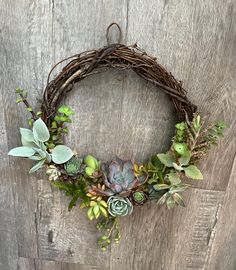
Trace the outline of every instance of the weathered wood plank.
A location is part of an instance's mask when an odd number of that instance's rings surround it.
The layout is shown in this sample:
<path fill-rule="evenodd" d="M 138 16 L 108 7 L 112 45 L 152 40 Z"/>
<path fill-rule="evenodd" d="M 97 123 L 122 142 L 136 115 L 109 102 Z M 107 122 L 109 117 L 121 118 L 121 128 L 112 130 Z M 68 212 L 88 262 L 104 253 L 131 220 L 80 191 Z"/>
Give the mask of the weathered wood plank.
<path fill-rule="evenodd" d="M 5 153 L 8 151 L 6 130 L 4 113 L 0 113 L 0 121 L 1 125 L 0 132 L 0 157 L 1 155 L 0 170 L 1 174 L 0 181 L 0 270 L 15 270 L 17 266 L 17 260 L 18 252 L 17 248 L 16 225 L 15 206 L 14 201 L 13 190 L 14 188 L 13 183 L 9 169 L 9 160 Z M 2 85 L 2 81 L 1 79 L 5 69 L 0 68 L 0 84 Z M 0 92 L 0 103 L 1 109 L 3 106 L 3 101 L 2 92 Z M 1 43 L 0 46 L 0 58 L 4 59 L 1 48 Z M 4 64 L 4 60 L 0 64 L 1 68 Z"/>
<path fill-rule="evenodd" d="M 39 257 L 46 260 L 53 260 L 67 262 L 78 262 L 81 264 L 107 267 L 109 263 L 109 252 L 104 254 L 97 248 L 96 237 L 97 237 L 95 225 L 88 221 L 86 217 L 86 212 L 76 208 L 71 212 L 67 211 L 68 200 L 59 191 L 55 190 L 52 192 L 49 181 L 39 180 L 39 193 L 37 218 L 38 230 Z"/>
<path fill-rule="evenodd" d="M 122 219 L 122 231 L 123 239 L 118 247 L 112 246 L 110 269 L 114 270 L 119 269 L 147 269 L 151 270 L 168 269 L 201 269 L 204 265 L 209 249 L 209 240 L 216 221 L 217 215 L 224 193 L 220 191 L 215 191 L 192 189 L 185 197 L 187 204 L 186 209 L 177 208 L 173 210 L 169 211 L 164 207 L 159 207 L 154 204 L 148 204 L 141 209 L 137 208 L 132 216 Z"/>
<path fill-rule="evenodd" d="M 5 76 L 2 76 L 3 83 L 1 85 L 1 90 L 4 97 L 3 102 L 6 118 L 7 137 L 9 149 L 20 144 L 19 135 L 18 131 L 20 126 L 26 126 L 27 120 L 27 113 L 23 107 L 17 108 L 14 102 L 15 98 L 14 89 L 18 86 L 23 87 L 29 91 L 29 96 L 32 102 L 36 106 L 39 88 L 41 91 L 48 69 L 44 62 L 49 60 L 52 53 L 50 39 L 50 29 L 51 22 L 50 18 L 51 10 L 51 4 L 47 1 L 24 1 L 19 4 L 14 1 L 2 1 L 1 8 L 4 27 L 3 36 L 2 51 L 5 55 L 6 63 L 1 62 L 2 68 L 5 72 Z M 28 177 L 29 163 L 22 160 L 11 158 L 11 163 L 8 169 L 11 173 L 11 177 L 15 185 L 16 189 L 15 199 L 16 203 L 15 205 L 17 213 L 18 242 L 19 254 L 22 256 L 37 257 L 37 229 L 35 221 L 35 212 L 37 209 L 37 176 Z"/>
<path fill-rule="evenodd" d="M 236 238 L 235 234 L 236 220 L 235 210 L 236 204 L 236 185 L 235 181 L 236 177 L 236 156 L 235 156 L 233 165 L 231 170 L 231 174 L 225 197 L 223 203 L 222 208 L 217 219 L 218 222 L 216 223 L 215 228 L 213 232 L 211 241 L 213 242 L 212 247 L 211 253 L 209 254 L 209 258 L 206 264 L 204 269 L 215 270 L 219 270 L 223 269 L 232 270 L 236 269 L 236 260 L 235 256 L 236 248 Z"/>

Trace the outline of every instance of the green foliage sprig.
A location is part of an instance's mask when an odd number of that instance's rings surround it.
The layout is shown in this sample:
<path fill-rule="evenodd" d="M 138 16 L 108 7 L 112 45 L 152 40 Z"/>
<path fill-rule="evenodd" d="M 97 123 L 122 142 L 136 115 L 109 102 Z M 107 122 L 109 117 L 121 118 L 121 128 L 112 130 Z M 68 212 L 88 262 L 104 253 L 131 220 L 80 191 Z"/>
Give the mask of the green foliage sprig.
<path fill-rule="evenodd" d="M 150 177 L 148 181 L 149 189 L 150 199 L 157 199 L 158 204 L 162 204 L 166 203 L 168 208 L 172 208 L 176 205 L 185 206 L 183 199 L 179 193 L 187 189 L 191 185 L 182 183 L 182 179 L 189 178 L 195 180 L 203 180 L 203 175 L 196 165 L 196 161 L 206 154 L 209 149 L 214 145 L 217 145 L 217 141 L 223 136 L 223 132 L 226 126 L 223 122 L 219 122 L 205 126 L 205 121 L 201 119 L 200 114 L 194 117 L 192 122 L 187 121 L 186 123 L 182 122 L 175 125 L 176 133 L 172 141 L 172 145 L 170 149 L 167 153 L 159 154 L 153 157 L 147 165 L 146 169 Z"/>
<path fill-rule="evenodd" d="M 119 242 L 121 238 L 120 228 L 119 219 L 118 217 L 109 217 L 105 219 L 104 219 L 100 222 L 97 225 L 97 227 L 98 231 L 102 233 L 98 240 L 98 244 L 100 247 L 102 251 L 106 251 L 108 247 L 112 242 L 116 243 L 120 243 Z"/>
<path fill-rule="evenodd" d="M 65 192 L 66 196 L 72 197 L 72 198 L 68 206 L 68 210 L 70 211 L 75 205 L 76 207 L 77 200 L 80 199 L 84 205 L 88 205 L 90 201 L 90 199 L 87 195 L 87 184 L 85 180 L 81 175 L 78 180 L 74 181 L 73 183 L 67 182 L 58 181 L 52 182 L 52 185 L 56 187 Z"/>
<path fill-rule="evenodd" d="M 75 112 L 71 110 L 71 108 L 65 105 L 62 105 L 58 110 L 58 111 L 51 124 L 50 131 L 50 138 L 48 142 L 48 147 L 51 149 L 55 147 L 55 146 L 59 144 L 63 144 L 63 136 L 64 134 L 68 134 L 68 128 L 66 127 L 66 123 L 70 123 L 72 122 L 71 117 L 74 113 Z"/>

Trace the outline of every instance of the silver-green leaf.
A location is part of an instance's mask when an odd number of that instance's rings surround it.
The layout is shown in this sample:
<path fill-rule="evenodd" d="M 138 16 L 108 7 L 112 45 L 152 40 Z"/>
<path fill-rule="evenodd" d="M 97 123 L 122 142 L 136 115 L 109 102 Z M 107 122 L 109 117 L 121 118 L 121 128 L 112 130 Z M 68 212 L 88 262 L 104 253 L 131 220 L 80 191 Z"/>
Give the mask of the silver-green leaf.
<path fill-rule="evenodd" d="M 172 171 L 168 174 L 169 181 L 170 181 L 172 185 L 177 185 L 181 183 L 181 180 L 179 176 L 176 172 Z"/>
<path fill-rule="evenodd" d="M 14 148 L 9 151 L 8 155 L 14 156 L 25 157 L 29 157 L 35 154 L 35 150 L 33 148 L 25 146 L 21 146 L 23 147 L 18 147 Z"/>
<path fill-rule="evenodd" d="M 38 170 L 43 167 L 44 163 L 45 163 L 45 159 L 42 160 L 38 162 L 31 168 L 29 172 L 30 174 Z"/>
<path fill-rule="evenodd" d="M 52 149 L 51 154 L 53 162 L 57 164 L 62 164 L 68 161 L 74 154 L 72 150 L 68 147 L 63 145 L 59 145 Z"/>
<path fill-rule="evenodd" d="M 34 137 L 33 132 L 29 129 L 24 128 L 20 128 L 20 131 L 22 138 L 25 140 L 23 141 L 32 142 L 34 141 Z"/>
<path fill-rule="evenodd" d="M 162 163 L 167 167 L 173 167 L 173 164 L 175 161 L 174 157 L 173 157 L 168 154 L 158 154 L 157 156 Z"/>
<path fill-rule="evenodd" d="M 185 168 L 184 167 L 185 174 L 187 177 L 198 180 L 202 180 L 203 178 L 203 176 L 200 170 L 195 166 L 193 165 L 191 165 L 189 166 Z"/>
<path fill-rule="evenodd" d="M 45 142 L 49 140 L 50 136 L 49 131 L 46 125 L 41 118 L 40 118 L 36 120 L 33 125 L 33 134 L 35 138 L 42 142 Z"/>
<path fill-rule="evenodd" d="M 191 156 L 190 152 L 188 150 L 185 155 L 184 155 L 179 158 L 179 162 L 181 166 L 187 166 L 189 163 Z"/>

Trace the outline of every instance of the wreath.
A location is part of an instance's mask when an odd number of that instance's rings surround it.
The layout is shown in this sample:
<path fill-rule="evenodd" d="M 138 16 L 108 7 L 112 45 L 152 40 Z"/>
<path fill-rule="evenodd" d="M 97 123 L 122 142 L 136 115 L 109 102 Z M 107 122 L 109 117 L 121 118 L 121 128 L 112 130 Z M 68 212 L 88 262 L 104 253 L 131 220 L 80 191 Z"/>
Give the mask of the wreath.
<path fill-rule="evenodd" d="M 29 124 L 32 129 L 20 128 L 22 146 L 10 150 L 9 155 L 27 158 L 36 162 L 28 173 L 32 173 L 44 167 L 49 180 L 56 187 L 72 198 L 67 209 L 71 210 L 77 203 L 82 208 L 87 208 L 87 215 L 89 220 L 98 219 L 97 229 L 101 232 L 98 243 L 102 250 L 106 250 L 112 241 L 118 243 L 121 237 L 119 225 L 119 217 L 130 215 L 133 210 L 134 206 L 141 206 L 148 201 L 155 200 L 159 205 L 166 204 L 169 209 L 176 205 L 185 206 L 184 201 L 180 194 L 190 187 L 189 180 L 186 184 L 186 178 L 199 180 L 203 179 L 203 175 L 196 165 L 213 145 L 217 144 L 218 139 L 223 136 L 223 131 L 226 126 L 224 122 L 206 123 L 206 120 L 196 113 L 198 107 L 189 101 L 181 82 L 177 81 L 172 74 L 159 65 L 154 57 L 148 55 L 136 45 L 128 46 L 118 43 L 110 44 L 109 31 L 111 26 L 116 25 L 121 33 L 119 25 L 112 23 L 107 30 L 107 37 L 108 45 L 97 50 L 91 50 L 66 58 L 55 65 L 49 73 L 46 87 L 44 91 L 40 112 L 35 112 L 28 102 L 27 93 L 18 87 L 16 91 L 19 97 L 16 101 L 18 103 L 23 102 L 30 113 Z M 173 104 L 179 119 L 175 126 L 175 132 L 170 149 L 165 153 L 159 153 L 149 158 L 148 162 L 139 164 L 131 160 L 122 160 L 118 158 L 106 163 L 100 161 L 90 154 L 82 157 L 79 156 L 68 147 L 63 144 L 63 136 L 68 133 L 67 123 L 71 123 L 71 117 L 74 113 L 72 109 L 65 105 L 61 105 L 61 101 L 77 82 L 99 71 L 113 67 L 127 69 L 131 69 L 147 81 L 152 83 L 167 94 Z M 71 60 L 54 79 L 50 81 L 50 76 L 55 67 L 67 60 Z"/>

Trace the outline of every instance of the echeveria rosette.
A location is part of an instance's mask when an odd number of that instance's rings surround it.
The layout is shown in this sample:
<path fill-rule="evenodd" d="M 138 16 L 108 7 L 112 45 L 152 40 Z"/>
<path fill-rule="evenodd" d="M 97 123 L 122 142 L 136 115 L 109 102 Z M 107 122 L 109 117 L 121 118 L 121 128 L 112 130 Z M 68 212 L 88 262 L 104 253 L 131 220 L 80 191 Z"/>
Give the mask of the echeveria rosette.
<path fill-rule="evenodd" d="M 137 190 L 133 192 L 131 196 L 132 202 L 136 205 L 143 205 L 147 200 L 147 196 L 144 191 L 141 190 Z"/>
<path fill-rule="evenodd" d="M 133 206 L 129 199 L 127 198 L 122 197 L 118 196 L 110 196 L 107 202 L 108 206 L 108 211 L 111 216 L 115 217 L 120 216 L 124 216 L 129 215 L 131 214 L 133 210 Z"/>
<path fill-rule="evenodd" d="M 131 160 L 126 161 L 122 161 L 122 160 L 117 158 L 117 159 L 111 162 L 108 166 L 104 164 L 103 163 L 102 169 L 104 177 L 103 178 L 104 183 L 109 190 L 114 194 L 119 194 L 123 196 L 123 197 L 131 195 L 130 194 L 132 189 L 144 184 L 146 181 L 148 176 L 143 174 L 144 175 L 136 176 L 135 173 L 134 168 L 134 164 Z"/>
<path fill-rule="evenodd" d="M 69 176 L 74 176 L 78 174 L 82 169 L 82 161 L 84 160 L 75 157 L 74 155 L 73 157 L 64 164 L 64 168 L 66 172 Z"/>

